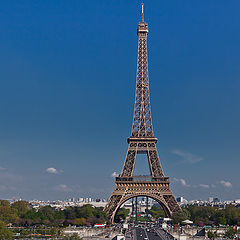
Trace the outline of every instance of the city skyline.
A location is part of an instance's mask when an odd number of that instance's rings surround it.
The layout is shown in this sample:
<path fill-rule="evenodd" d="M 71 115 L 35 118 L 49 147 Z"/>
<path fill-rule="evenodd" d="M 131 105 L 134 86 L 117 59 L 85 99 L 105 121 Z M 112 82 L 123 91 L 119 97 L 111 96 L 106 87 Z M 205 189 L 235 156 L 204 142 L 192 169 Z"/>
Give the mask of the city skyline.
<path fill-rule="evenodd" d="M 110 195 L 114 185 L 113 177 L 120 173 L 127 148 L 126 138 L 130 135 L 132 122 L 136 71 L 137 43 L 136 27 L 139 21 L 140 5 L 138 1 L 130 3 L 125 0 L 118 3 L 107 1 L 101 2 L 93 0 L 91 5 L 88 1 L 51 2 L 31 3 L 4 3 L 0 16 L 2 32 L 0 40 L 1 54 L 0 58 L 2 86 L 0 93 L 0 108 L 2 115 L 0 122 L 1 137 L 0 142 L 0 198 L 47 199 L 62 199 L 69 195 L 105 198 Z M 170 177 L 171 187 L 176 196 L 184 196 L 189 199 L 195 199 L 216 196 L 222 199 L 238 199 L 240 192 L 238 183 L 240 128 L 238 123 L 240 119 L 239 106 L 240 101 L 239 60 L 240 17 L 237 10 L 240 5 L 237 1 L 227 2 L 221 1 L 210 3 L 206 0 L 199 3 L 173 1 L 173 3 L 152 1 L 145 3 L 145 18 L 150 27 L 150 37 L 148 41 L 151 100 L 154 130 L 154 134 L 159 140 L 157 146 L 165 174 Z M 136 171 L 141 174 L 146 174 L 147 164 L 145 160 L 140 158 L 137 162 Z"/>

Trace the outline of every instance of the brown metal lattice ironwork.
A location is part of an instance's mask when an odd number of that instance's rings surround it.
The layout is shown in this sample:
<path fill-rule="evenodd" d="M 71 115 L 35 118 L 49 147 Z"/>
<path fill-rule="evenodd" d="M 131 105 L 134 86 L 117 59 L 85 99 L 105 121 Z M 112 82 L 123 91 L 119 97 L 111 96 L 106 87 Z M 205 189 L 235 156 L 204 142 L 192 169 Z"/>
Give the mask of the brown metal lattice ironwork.
<path fill-rule="evenodd" d="M 128 145 L 129 143 L 127 154 L 123 168 L 120 176 L 116 178 L 116 183 L 115 188 L 104 210 L 105 210 L 112 224 L 114 222 L 114 218 L 118 210 L 122 204 L 133 197 L 142 196 L 151 197 L 160 203 L 164 210 L 166 215 L 170 217 L 173 213 L 181 210 L 169 186 L 169 178 L 165 177 L 161 166 L 156 147 L 157 138 L 154 137 L 152 124 L 151 113 L 149 88 L 148 69 L 147 46 L 148 25 L 144 20 L 143 3 L 142 6 L 142 17 L 141 21 L 138 25 L 137 31 L 138 39 L 138 54 L 137 69 L 136 88 L 134 112 L 133 122 L 131 135 L 128 139 Z M 133 173 L 137 154 L 146 154 L 148 158 L 148 162 L 150 171 L 150 176 L 146 177 L 137 176 L 133 176 Z"/>

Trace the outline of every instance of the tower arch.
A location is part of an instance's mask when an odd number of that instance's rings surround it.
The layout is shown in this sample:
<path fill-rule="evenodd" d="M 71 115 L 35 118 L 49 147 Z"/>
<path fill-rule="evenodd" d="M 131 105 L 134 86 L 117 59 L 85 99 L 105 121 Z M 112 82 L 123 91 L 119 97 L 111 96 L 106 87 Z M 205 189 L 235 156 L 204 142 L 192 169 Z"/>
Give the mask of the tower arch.
<path fill-rule="evenodd" d="M 117 206 L 110 219 L 111 224 L 113 224 L 115 222 L 115 218 L 117 214 L 117 213 L 123 204 L 129 200 L 134 198 L 137 197 L 148 197 L 156 201 L 162 208 L 165 214 L 165 216 L 170 218 L 171 216 L 171 212 L 166 202 L 161 196 L 157 196 L 156 194 L 152 194 L 146 193 L 147 194 L 139 193 L 133 193 L 135 194 L 130 194 L 122 198 L 118 205 Z"/>

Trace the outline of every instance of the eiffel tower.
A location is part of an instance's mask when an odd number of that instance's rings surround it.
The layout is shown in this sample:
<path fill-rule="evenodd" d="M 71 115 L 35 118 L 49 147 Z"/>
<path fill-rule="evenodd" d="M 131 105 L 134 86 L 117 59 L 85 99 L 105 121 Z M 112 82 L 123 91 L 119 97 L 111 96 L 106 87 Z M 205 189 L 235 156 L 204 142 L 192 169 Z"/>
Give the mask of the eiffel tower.
<path fill-rule="evenodd" d="M 144 14 L 143 3 L 142 5 L 142 17 L 137 29 L 138 41 L 138 50 L 137 73 L 135 98 L 134 115 L 131 136 L 127 139 L 128 145 L 129 143 L 126 159 L 121 174 L 116 179 L 115 184 L 115 188 L 104 210 L 107 214 L 111 223 L 114 223 L 114 219 L 117 212 L 123 203 L 130 199 L 140 196 L 150 197 L 158 202 L 162 207 L 166 216 L 170 217 L 173 213 L 181 210 L 173 194 L 170 189 L 169 177 L 165 177 L 161 166 L 156 147 L 157 140 L 154 136 L 153 131 L 151 113 L 149 87 L 147 49 L 148 24 L 144 20 Z M 134 176 L 133 173 L 137 154 L 145 154 L 147 155 L 150 172 L 150 176 Z"/>

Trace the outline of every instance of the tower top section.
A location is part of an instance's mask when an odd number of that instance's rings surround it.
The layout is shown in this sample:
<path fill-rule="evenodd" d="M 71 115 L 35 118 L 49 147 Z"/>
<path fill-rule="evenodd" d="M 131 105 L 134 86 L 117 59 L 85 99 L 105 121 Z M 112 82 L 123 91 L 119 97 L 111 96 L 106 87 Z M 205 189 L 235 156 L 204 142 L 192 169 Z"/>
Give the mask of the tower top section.
<path fill-rule="evenodd" d="M 142 16 L 141 21 L 138 25 L 137 31 L 137 35 L 140 36 L 142 35 L 143 36 L 148 34 L 148 25 L 149 24 L 145 23 L 144 18 L 144 5 L 142 2 Z"/>
<path fill-rule="evenodd" d="M 158 139 L 154 138 L 153 131 L 151 116 L 150 103 L 149 82 L 148 75 L 148 66 L 147 47 L 148 25 L 144 20 L 144 9 L 142 3 L 142 18 L 138 25 L 137 31 L 138 39 L 138 51 L 137 70 L 136 89 L 135 98 L 134 113 L 132 129 L 131 136 L 127 141 L 133 141 L 141 139 L 147 139 L 156 142 Z"/>

